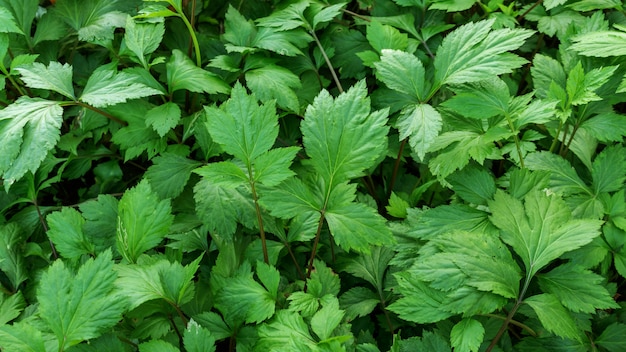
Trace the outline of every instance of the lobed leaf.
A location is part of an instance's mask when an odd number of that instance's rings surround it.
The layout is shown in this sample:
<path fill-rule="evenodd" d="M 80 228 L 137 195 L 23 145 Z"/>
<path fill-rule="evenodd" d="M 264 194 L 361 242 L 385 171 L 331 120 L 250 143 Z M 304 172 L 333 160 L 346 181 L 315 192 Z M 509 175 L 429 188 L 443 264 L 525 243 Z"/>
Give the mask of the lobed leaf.
<path fill-rule="evenodd" d="M 442 128 L 442 118 L 438 111 L 428 104 L 416 104 L 405 107 L 398 118 L 397 127 L 400 133 L 399 136 L 400 140 L 404 140 L 405 138 L 409 138 L 409 143 L 413 151 L 417 154 L 419 158 L 423 160 L 426 154 L 434 142 Z"/>
<path fill-rule="evenodd" d="M 222 79 L 208 71 L 196 66 L 184 53 L 175 48 L 170 59 L 166 64 L 167 74 L 168 92 L 171 94 L 176 91 L 185 89 L 192 92 L 201 93 L 203 92 L 211 94 L 222 93 L 227 94 L 230 90 L 230 86 L 225 83 Z"/>
<path fill-rule="evenodd" d="M 68 63 L 62 64 L 54 61 L 49 63 L 48 67 L 41 63 L 35 62 L 29 65 L 18 67 L 15 69 L 21 74 L 21 78 L 28 87 L 40 89 L 51 90 L 56 92 L 72 100 L 76 100 L 72 80 L 73 69 Z"/>
<path fill-rule="evenodd" d="M 142 83 L 139 83 L 138 79 L 134 74 L 123 72 L 118 72 L 110 65 L 105 65 L 97 69 L 89 78 L 79 99 L 80 100 L 95 107 L 104 107 L 121 103 L 134 99 L 161 94 L 159 90 L 149 87 Z"/>

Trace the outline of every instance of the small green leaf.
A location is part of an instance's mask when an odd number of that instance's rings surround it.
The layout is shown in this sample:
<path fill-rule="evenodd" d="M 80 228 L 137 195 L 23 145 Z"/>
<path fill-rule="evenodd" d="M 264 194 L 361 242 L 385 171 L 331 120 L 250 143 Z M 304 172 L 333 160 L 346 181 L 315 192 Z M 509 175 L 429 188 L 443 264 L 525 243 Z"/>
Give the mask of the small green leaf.
<path fill-rule="evenodd" d="M 419 158 L 423 160 L 430 147 L 434 142 L 442 128 L 442 118 L 438 111 L 428 104 L 418 104 L 405 107 L 402 111 L 397 122 L 397 127 L 400 133 L 399 138 L 402 140 L 408 137 L 412 150 L 417 154 Z"/>
<path fill-rule="evenodd" d="M 594 194 L 599 194 L 603 192 L 612 192 L 617 191 L 622 188 L 626 179 L 626 149 L 620 146 L 611 146 L 606 148 L 597 156 L 593 162 L 592 171 Z"/>
<path fill-rule="evenodd" d="M 297 352 L 305 352 L 315 348 L 316 343 L 311 336 L 307 325 L 299 314 L 285 310 L 279 310 L 273 319 L 268 323 L 259 326 L 258 331 L 259 340 L 255 346 L 258 351 L 270 351 L 287 350 Z"/>
<path fill-rule="evenodd" d="M 342 266 L 342 270 L 346 271 L 355 276 L 363 279 L 367 281 L 375 288 L 379 291 L 382 291 L 384 282 L 384 275 L 389 266 L 389 263 L 395 254 L 394 251 L 386 247 L 374 247 L 369 254 L 361 254 L 346 261 Z"/>
<path fill-rule="evenodd" d="M 150 54 L 156 50 L 160 44 L 165 32 L 164 22 L 160 21 L 155 23 L 138 23 L 129 16 L 126 21 L 124 40 L 124 42 L 128 48 L 133 52 L 146 68 L 145 56 Z"/>
<path fill-rule="evenodd" d="M 175 198 L 182 193 L 184 188 L 188 181 L 193 170 L 194 170 L 202 164 L 195 161 L 173 153 L 164 153 L 153 159 L 153 165 L 149 167 L 146 172 L 145 176 L 149 181 L 152 188 L 161 198 Z"/>
<path fill-rule="evenodd" d="M 8 191 L 12 184 L 19 180 L 28 172 L 35 173 L 50 150 L 54 148 L 59 139 L 63 110 L 58 102 L 22 96 L 17 101 L 0 111 L 0 154 L 0 172 L 4 180 L 4 188 Z"/>
<path fill-rule="evenodd" d="M 375 63 L 377 78 L 391 89 L 404 93 L 416 98 L 420 101 L 424 101 L 427 97 L 430 88 L 425 78 L 425 70 L 421 61 L 414 55 L 403 51 L 395 50 L 383 49 L 380 61 Z"/>
<path fill-rule="evenodd" d="M 611 352 L 618 352 L 626 349 L 626 342 L 623 337 L 626 335 L 626 324 L 619 323 L 615 322 L 607 327 L 606 328 L 599 337 L 596 338 L 595 343 L 600 346 Z"/>
<path fill-rule="evenodd" d="M 486 119 L 494 116 L 506 114 L 509 109 L 510 96 L 508 87 L 504 81 L 496 77 L 485 80 L 449 87 L 457 94 L 441 104 L 464 116 L 476 119 Z"/>
<path fill-rule="evenodd" d="M 485 204 L 493 198 L 496 188 L 494 177 L 484 168 L 475 167 L 469 166 L 455 173 L 447 178 L 456 194 L 468 203 L 481 204 Z"/>
<path fill-rule="evenodd" d="M 299 147 L 286 147 L 273 149 L 264 154 L 260 155 L 255 161 L 254 166 L 254 181 L 269 186 L 276 186 L 296 173 L 289 169 L 290 166 L 294 158 L 300 149 Z"/>
<path fill-rule="evenodd" d="M 41 330 L 23 321 L 12 325 L 4 325 L 0 326 L 0 343 L 6 351 L 16 351 L 39 352 L 48 352 L 45 346 Z"/>
<path fill-rule="evenodd" d="M 167 235 L 174 218 L 171 214 L 171 206 L 169 200 L 160 200 L 151 188 L 149 182 L 144 180 L 136 186 L 125 192 L 119 203 L 119 212 L 117 226 L 117 249 L 127 261 L 134 263 L 142 253 L 157 246 L 164 238 Z"/>
<path fill-rule="evenodd" d="M 229 5 L 225 17 L 224 29 L 225 27 L 223 38 L 228 42 L 239 47 L 250 47 L 256 30 L 255 25 L 244 17 L 231 5 Z"/>
<path fill-rule="evenodd" d="M 550 171 L 550 187 L 556 192 L 566 195 L 581 193 L 591 193 L 585 182 L 581 180 L 576 171 L 569 163 L 568 161 L 557 155 L 549 152 L 542 152 L 529 154 L 525 161 L 526 166 L 531 170 Z"/>
<path fill-rule="evenodd" d="M 192 319 L 191 319 L 187 325 L 187 327 L 184 332 L 183 339 L 184 344 L 186 352 L 215 352 L 216 348 L 215 343 L 215 339 L 209 330 L 205 329 Z"/>
<path fill-rule="evenodd" d="M 134 99 L 155 95 L 160 95 L 162 92 L 138 82 L 137 78 L 133 74 L 124 72 L 118 72 L 110 65 L 105 65 L 97 69 L 89 78 L 79 99 L 82 101 L 95 107 L 104 107 L 121 103 Z"/>
<path fill-rule="evenodd" d="M 315 14 L 313 18 L 312 25 L 313 30 L 314 30 L 319 28 L 318 24 L 329 22 L 333 20 L 336 17 L 340 15 L 344 6 L 346 6 L 346 3 L 338 3 L 332 5 L 323 7 L 320 11 Z"/>
<path fill-rule="evenodd" d="M 572 38 L 573 43 L 570 47 L 572 50 L 577 51 L 580 55 L 598 57 L 622 56 L 626 54 L 626 33 L 619 31 L 597 31 L 579 35 Z"/>
<path fill-rule="evenodd" d="M 339 304 L 338 299 L 334 298 L 327 303 L 311 318 L 311 326 L 314 333 L 322 340 L 330 338 L 332 333 L 342 320 L 345 312 L 339 308 Z"/>
<path fill-rule="evenodd" d="M 61 63 L 52 61 L 47 68 L 44 64 L 36 62 L 29 65 L 16 68 L 16 70 L 20 72 L 22 79 L 26 85 L 32 88 L 51 90 L 56 92 L 72 100 L 76 100 L 72 81 L 72 76 L 73 72 L 72 67 L 68 63 L 62 65 Z"/>
<path fill-rule="evenodd" d="M 337 244 L 346 250 L 352 249 L 358 252 L 365 253 L 370 253 L 370 247 L 374 246 L 389 245 L 395 242 L 392 233 L 386 225 L 384 219 L 373 209 L 362 203 L 351 203 L 346 205 L 329 209 L 325 213 L 325 217 L 332 235 Z"/>
<path fill-rule="evenodd" d="M 26 261 L 23 254 L 24 249 L 22 246 L 26 240 L 24 233 L 21 231 L 16 223 L 11 222 L 7 224 L 0 226 L 0 269 L 3 273 L 9 279 L 12 291 L 17 291 L 20 285 L 29 278 L 26 268 Z"/>
<path fill-rule="evenodd" d="M 389 215 L 394 217 L 403 219 L 407 217 L 407 209 L 410 208 L 410 204 L 405 200 L 399 196 L 394 192 L 392 192 L 389 200 L 389 204 L 385 208 Z"/>
<path fill-rule="evenodd" d="M 230 161 L 226 161 L 220 162 L 211 163 L 193 171 L 198 174 L 213 185 L 216 186 L 228 188 L 236 188 L 244 184 L 249 181 L 249 176 L 244 172 L 240 166 Z"/>
<path fill-rule="evenodd" d="M 485 330 L 482 324 L 476 320 L 470 318 L 466 318 L 454 325 L 450 333 L 450 338 L 451 344 L 455 351 L 464 352 L 477 352 L 484 338 Z"/>
<path fill-rule="evenodd" d="M 407 272 L 402 272 L 394 275 L 398 281 L 398 290 L 402 295 L 402 297 L 388 306 L 388 309 L 398 314 L 403 319 L 423 324 L 438 322 L 454 315 L 445 309 L 444 302 L 446 294 L 442 291 L 434 289 Z"/>
<path fill-rule="evenodd" d="M 0 326 L 5 324 L 13 320 L 19 316 L 26 306 L 26 303 L 23 296 L 21 292 L 18 292 L 6 297 L 5 294 L 0 294 Z"/>
<path fill-rule="evenodd" d="M 343 293 L 339 298 L 339 302 L 342 309 L 345 310 L 345 316 L 347 321 L 353 320 L 357 317 L 362 317 L 370 314 L 380 302 L 380 298 L 371 290 L 364 287 L 354 287 Z"/>
<path fill-rule="evenodd" d="M 274 98 L 279 107 L 298 113 L 300 110 L 300 105 L 295 90 L 300 89 L 301 85 L 300 78 L 287 69 L 276 65 L 267 65 L 262 67 L 247 71 L 245 75 L 247 86 L 261 102 L 268 102 Z"/>
<path fill-rule="evenodd" d="M 273 102 L 259 105 L 254 95 L 248 95 L 245 89 L 241 84 L 237 83 L 232 91 L 230 99 L 218 108 L 214 107 L 204 107 L 208 117 L 207 126 L 211 135 L 215 141 L 221 144 L 225 151 L 243 161 L 247 164 L 251 164 L 255 159 L 269 150 L 273 145 L 278 134 L 278 119 Z"/>
<path fill-rule="evenodd" d="M 167 73 L 168 91 L 171 95 L 174 91 L 185 89 L 192 92 L 200 93 L 205 92 L 211 94 L 222 93 L 227 94 L 230 90 L 230 86 L 217 76 L 195 65 L 184 53 L 175 48 L 170 59 L 166 65 Z"/>
<path fill-rule="evenodd" d="M 226 285 L 220 290 L 216 296 L 216 306 L 223 314 L 227 315 L 232 319 L 244 321 L 248 323 L 256 322 L 259 323 L 270 318 L 274 315 L 275 307 L 276 303 L 275 298 L 265 287 L 255 281 L 250 277 L 236 277 L 227 280 Z"/>
<path fill-rule="evenodd" d="M 107 250 L 99 255 L 96 259 L 90 259 L 81 266 L 75 274 L 68 269 L 62 261 L 56 260 L 42 276 L 37 292 L 37 298 L 39 302 L 39 314 L 48 327 L 56 335 L 61 350 L 79 343 L 84 340 L 95 338 L 119 322 L 126 305 L 125 300 L 116 292 L 114 284 L 117 274 L 113 269 L 111 252 Z"/>
<path fill-rule="evenodd" d="M 85 235 L 83 231 L 83 227 L 85 220 L 79 212 L 72 208 L 65 207 L 59 212 L 50 213 L 46 218 L 49 225 L 48 236 L 62 256 L 66 258 L 74 258 L 79 257 L 84 254 L 95 254 L 94 246 Z"/>
<path fill-rule="evenodd" d="M 375 18 L 368 25 L 366 31 L 366 37 L 371 46 L 379 53 L 382 53 L 384 57 L 386 49 L 391 49 L 398 52 L 407 49 L 408 43 L 408 36 L 392 26 L 386 24 L 382 24 L 379 20 Z M 412 55 L 405 53 L 407 58 Z M 414 59 L 419 62 L 417 58 Z M 410 60 L 414 60 L 411 57 Z"/>
<path fill-rule="evenodd" d="M 549 331 L 558 336 L 575 340 L 581 340 L 580 332 L 574 320 L 569 312 L 565 309 L 554 295 L 548 294 L 540 294 L 525 299 L 524 303 L 529 305 L 534 310 L 543 326 Z"/>
<path fill-rule="evenodd" d="M 275 188 L 269 189 L 260 189 L 261 196 L 260 201 L 270 212 L 274 216 L 286 219 L 313 212 L 318 213 L 317 218 L 319 219 L 319 212 L 322 207 L 322 202 L 314 196 L 310 188 L 302 181 L 298 178 L 293 177 L 288 179 Z"/>
<path fill-rule="evenodd" d="M 13 33 L 24 34 L 22 30 L 18 27 L 13 16 L 9 10 L 3 7 L 0 7 L 0 33 Z"/>
<path fill-rule="evenodd" d="M 181 110 L 177 104 L 170 102 L 166 102 L 166 103 L 155 107 L 148 111 L 145 122 L 147 126 L 151 126 L 162 138 L 179 123 L 181 116 Z"/>

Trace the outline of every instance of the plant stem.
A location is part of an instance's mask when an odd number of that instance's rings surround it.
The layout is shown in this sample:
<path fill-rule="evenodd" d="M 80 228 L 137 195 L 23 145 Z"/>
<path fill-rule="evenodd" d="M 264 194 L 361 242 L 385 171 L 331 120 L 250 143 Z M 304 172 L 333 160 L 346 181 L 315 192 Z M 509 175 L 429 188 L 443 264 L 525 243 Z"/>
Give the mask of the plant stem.
<path fill-rule="evenodd" d="M 316 235 L 313 246 L 307 270 L 306 279 L 307 280 L 310 278 L 313 269 L 313 265 L 316 254 L 317 249 L 321 235 L 321 231 L 323 227 L 325 216 L 325 209 L 322 209 L 320 213 L 321 213 L 317 228 Z M 308 283 L 306 280 L 303 291 L 306 292 L 307 290 L 307 285 Z"/>
<path fill-rule="evenodd" d="M 36 198 L 31 201 L 34 205 L 38 215 L 38 217 L 41 223 L 43 228 L 46 233 L 48 232 L 48 228 L 46 224 L 45 220 L 42 214 Z M 54 260 L 58 259 L 58 255 L 54 244 L 50 238 L 48 238 L 52 253 Z"/>
<path fill-rule="evenodd" d="M 79 101 L 75 101 L 73 102 L 64 102 L 59 105 L 63 106 L 76 105 L 80 106 L 97 113 L 111 120 L 124 126 L 127 126 L 127 123 L 125 121 L 121 120 L 107 112 L 100 109 L 84 103 Z"/>
<path fill-rule="evenodd" d="M 495 346 L 503 335 L 512 319 L 522 302 L 529 285 L 532 278 L 529 274 L 526 278 L 524 285 L 520 294 L 514 306 L 509 313 L 505 319 L 501 327 L 488 347 L 485 352 L 490 352 Z"/>
<path fill-rule="evenodd" d="M 542 0 L 538 0 L 528 9 L 516 19 L 518 23 L 522 21 L 521 20 L 525 18 L 525 16 L 538 6 L 544 1 Z"/>
<path fill-rule="evenodd" d="M 329 68 L 334 81 L 340 93 L 344 92 L 343 88 L 333 67 L 327 54 L 315 32 L 314 29 L 310 29 L 309 32 L 313 37 L 323 56 L 326 63 Z"/>
<path fill-rule="evenodd" d="M 0 70 L 15 88 L 21 96 L 23 96 L 27 95 L 21 88 L 15 80 L 9 73 L 5 66 L 1 63 L 0 64 Z"/>
<path fill-rule="evenodd" d="M 179 11 L 179 15 L 185 24 L 190 34 L 191 40 L 192 40 L 195 51 L 196 61 L 196 65 L 201 68 L 201 55 L 199 46 L 197 38 L 195 34 L 195 32 L 192 25 L 186 17 L 182 9 L 176 9 Z"/>
<path fill-rule="evenodd" d="M 537 334 L 533 329 L 528 326 L 527 325 L 515 320 L 511 320 L 509 323 L 512 325 L 518 326 L 519 327 L 526 331 L 531 335 L 535 337 L 537 336 Z M 506 320 L 506 317 L 494 314 L 485 314 L 485 316 L 502 320 Z"/>
<path fill-rule="evenodd" d="M 298 263 L 296 258 L 288 242 L 285 242 L 284 244 L 287 249 L 289 254 L 293 261 L 299 276 L 303 281 L 307 279 L 306 278 L 299 264 Z"/>
<path fill-rule="evenodd" d="M 521 149 L 519 138 L 515 129 L 511 118 L 509 114 L 506 114 L 506 118 L 510 129 L 511 129 L 516 147 L 518 155 L 520 162 L 520 166 L 522 169 L 525 168 L 523 157 L 523 155 Z"/>
<path fill-rule="evenodd" d="M 556 147 L 558 140 L 558 138 L 560 134 L 563 127 L 563 122 L 561 121 L 559 121 L 559 126 L 558 128 L 555 136 L 549 150 L 552 154 L 553 153 Z"/>
<path fill-rule="evenodd" d="M 258 197 L 255 186 L 255 182 L 251 180 L 250 182 L 251 190 L 255 207 L 259 229 L 261 240 L 264 262 L 269 265 L 269 258 L 267 249 L 266 238 L 260 205 L 259 205 L 258 201 Z M 252 174 L 251 166 L 248 167 L 249 175 L 253 175 Z"/>

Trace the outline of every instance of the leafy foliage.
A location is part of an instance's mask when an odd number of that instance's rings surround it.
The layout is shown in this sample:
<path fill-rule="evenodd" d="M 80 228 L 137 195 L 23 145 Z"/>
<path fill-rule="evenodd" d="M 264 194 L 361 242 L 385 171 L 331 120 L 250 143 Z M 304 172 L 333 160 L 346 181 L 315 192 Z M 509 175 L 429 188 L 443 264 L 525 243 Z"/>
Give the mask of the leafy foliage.
<path fill-rule="evenodd" d="M 8 351 L 443 351 L 625 351 L 626 213 L 625 23 L 621 1 L 545 1 L 532 2 L 417 0 L 337 1 L 57 0 L 0 0 L 0 287 L 0 349 Z"/>

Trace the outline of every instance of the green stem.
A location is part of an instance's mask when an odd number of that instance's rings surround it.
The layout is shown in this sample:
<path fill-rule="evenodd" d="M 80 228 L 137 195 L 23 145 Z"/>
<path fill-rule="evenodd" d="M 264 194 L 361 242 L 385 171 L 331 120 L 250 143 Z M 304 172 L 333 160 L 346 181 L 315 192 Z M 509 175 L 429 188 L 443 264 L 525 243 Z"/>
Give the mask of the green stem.
<path fill-rule="evenodd" d="M 191 40 L 192 40 L 195 51 L 196 59 L 196 65 L 201 68 L 201 57 L 199 45 L 195 32 L 192 25 L 187 18 L 184 13 L 182 9 L 180 9 L 176 8 L 176 9 L 179 13 L 180 18 L 182 19 L 186 26 L 190 34 Z"/>
<path fill-rule="evenodd" d="M 5 66 L 1 63 L 0 64 L 0 70 L 6 77 L 15 88 L 18 92 L 19 94 L 23 96 L 27 95 L 21 88 L 19 85 L 9 73 Z"/>
<path fill-rule="evenodd" d="M 269 264 L 269 258 L 267 249 L 266 238 L 262 216 L 261 209 L 258 200 L 258 196 L 256 191 L 255 182 L 252 178 L 253 178 L 253 173 L 252 166 L 249 162 L 247 166 L 248 172 L 250 185 L 256 212 L 257 219 L 259 227 L 259 231 L 261 239 L 262 248 L 264 260 L 265 264 Z"/>
<path fill-rule="evenodd" d="M 552 154 L 553 153 L 556 147 L 558 140 L 558 138 L 564 125 L 562 121 L 559 121 L 559 126 L 558 128 L 555 136 L 549 150 Z"/>
<path fill-rule="evenodd" d="M 513 134 L 514 140 L 518 154 L 519 159 L 520 161 L 520 165 L 522 169 L 525 168 L 523 156 L 521 149 L 519 138 L 513 124 L 511 117 L 507 113 L 505 116 L 507 120 L 509 127 L 511 130 Z"/>
<path fill-rule="evenodd" d="M 320 218 L 318 222 L 318 225 L 314 242 L 307 270 L 306 279 L 307 281 L 310 277 L 313 269 L 313 265 L 316 254 L 317 249 L 321 235 L 321 231 L 323 227 L 325 216 L 325 209 L 322 209 L 320 213 L 321 213 Z M 304 291 L 305 293 L 307 290 L 307 286 L 308 282 L 305 280 Z"/>
<path fill-rule="evenodd" d="M 537 334 L 533 329 L 528 326 L 527 325 L 515 320 L 511 320 L 509 324 L 517 326 L 526 331 L 532 336 L 536 337 L 538 335 Z M 485 316 L 501 320 L 506 320 L 506 317 L 494 314 L 485 314 Z"/>
<path fill-rule="evenodd" d="M 509 313 L 505 319 L 501 327 L 488 347 L 485 352 L 490 352 L 496 345 L 506 330 L 508 326 L 512 321 L 513 317 L 523 301 L 523 299 L 531 281 L 532 278 L 529 274 L 526 278 L 524 285 L 520 294 L 514 306 Z"/>
<path fill-rule="evenodd" d="M 121 120 L 105 111 L 79 101 L 76 101 L 72 102 L 64 102 L 59 105 L 64 106 L 76 105 L 80 106 L 97 113 L 107 118 L 124 126 L 127 126 L 127 123 L 125 121 Z"/>
<path fill-rule="evenodd" d="M 314 30 L 315 29 L 310 29 L 309 32 L 313 37 L 323 56 L 326 63 L 329 68 L 334 81 L 340 93 L 343 93 L 344 91 L 338 77 L 326 52 L 321 43 Z"/>
<path fill-rule="evenodd" d="M 392 177 L 390 181 L 389 189 L 387 193 L 387 199 L 389 199 L 394 188 L 398 172 L 400 163 L 403 153 L 404 148 L 407 142 L 408 138 L 405 138 L 401 143 L 399 149 L 399 151 L 397 157 L 395 161 L 394 168 L 392 173 Z"/>
<path fill-rule="evenodd" d="M 538 0 L 527 10 L 524 13 L 517 17 L 517 19 L 516 19 L 518 23 L 522 21 L 521 20 L 525 18 L 525 16 L 538 6 L 544 1 L 542 0 Z"/>

